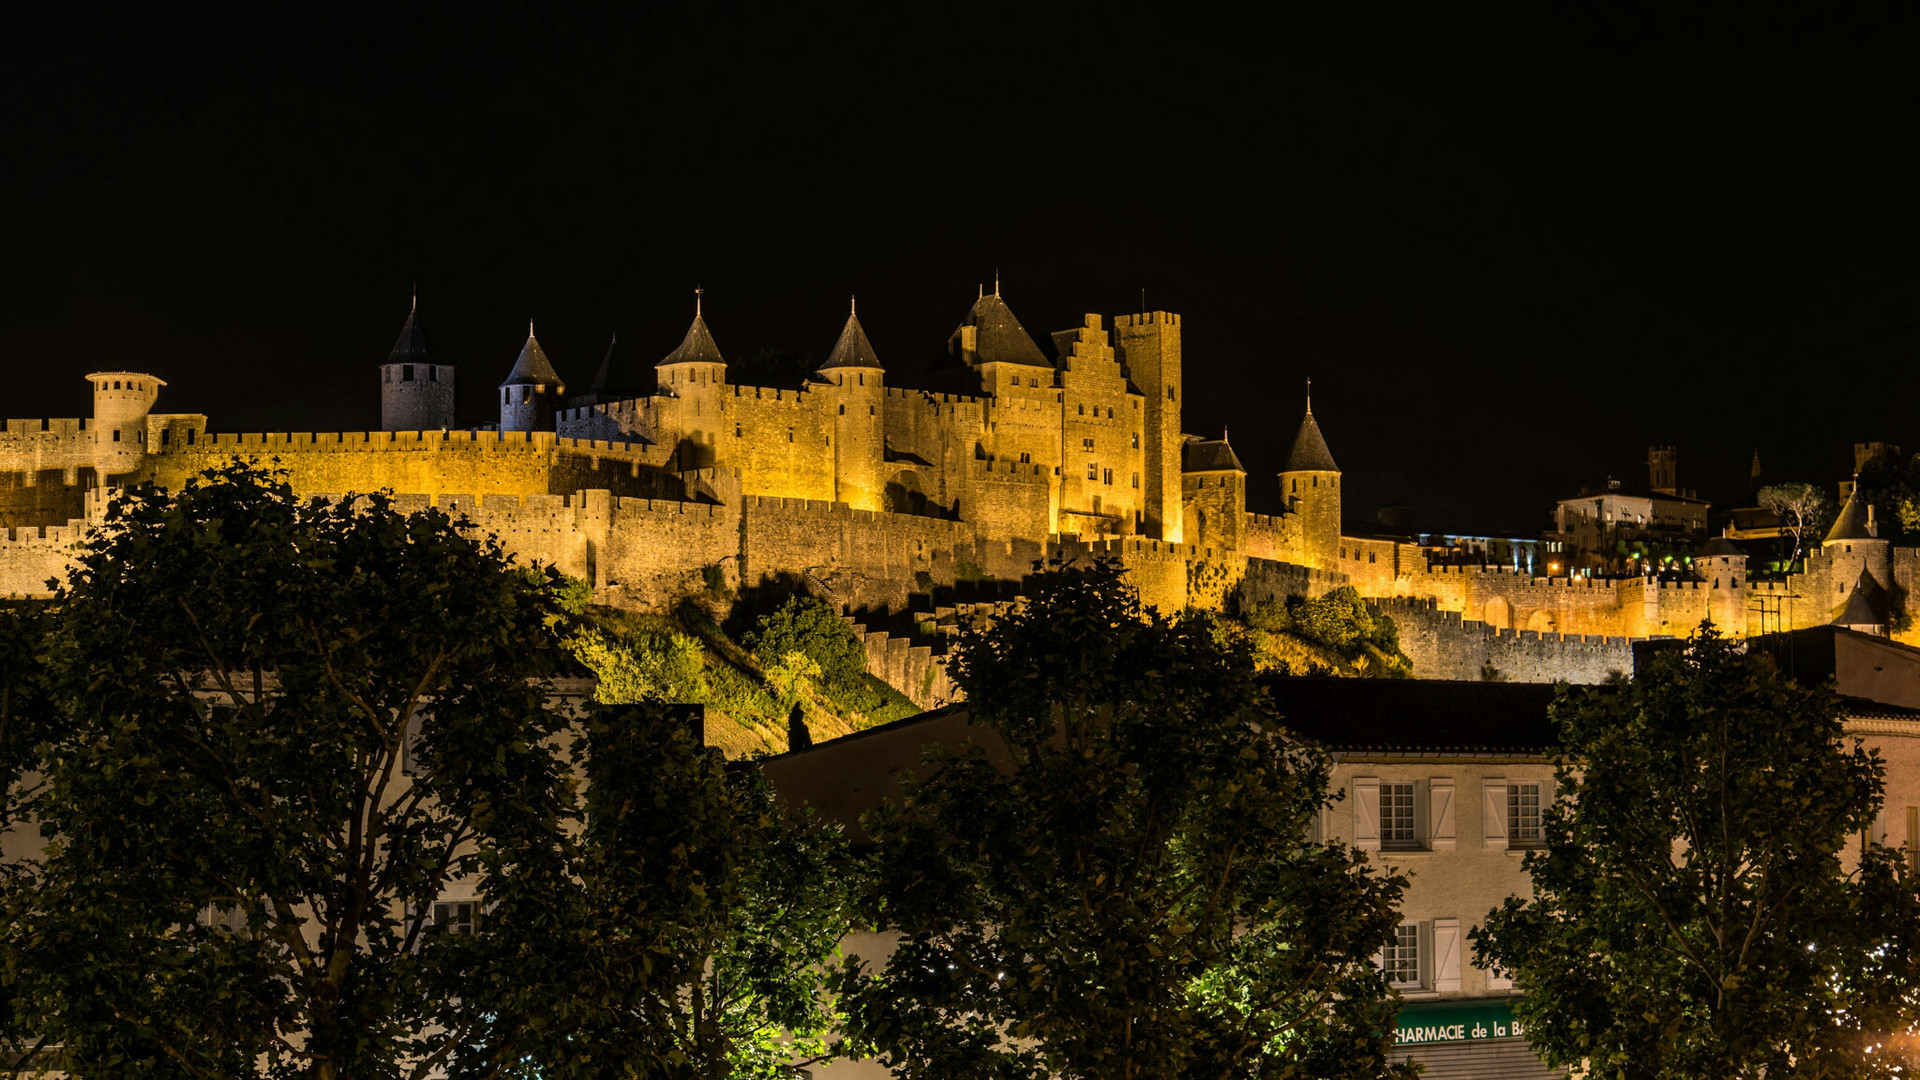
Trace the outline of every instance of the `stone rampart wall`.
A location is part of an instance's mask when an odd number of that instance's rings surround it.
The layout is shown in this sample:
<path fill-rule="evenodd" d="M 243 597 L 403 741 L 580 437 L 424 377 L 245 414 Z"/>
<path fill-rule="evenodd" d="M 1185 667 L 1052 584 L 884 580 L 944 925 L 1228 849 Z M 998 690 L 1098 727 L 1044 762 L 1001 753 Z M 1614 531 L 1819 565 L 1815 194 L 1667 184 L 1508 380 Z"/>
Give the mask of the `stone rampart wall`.
<path fill-rule="evenodd" d="M 1385 598 L 1369 602 L 1375 609 L 1395 619 L 1402 650 L 1411 659 L 1415 678 L 1477 680 L 1490 677 L 1512 682 L 1544 682 L 1601 683 L 1616 672 L 1632 672 L 1630 639 L 1623 636 L 1584 635 L 1502 630 L 1442 609 L 1429 599 Z"/>

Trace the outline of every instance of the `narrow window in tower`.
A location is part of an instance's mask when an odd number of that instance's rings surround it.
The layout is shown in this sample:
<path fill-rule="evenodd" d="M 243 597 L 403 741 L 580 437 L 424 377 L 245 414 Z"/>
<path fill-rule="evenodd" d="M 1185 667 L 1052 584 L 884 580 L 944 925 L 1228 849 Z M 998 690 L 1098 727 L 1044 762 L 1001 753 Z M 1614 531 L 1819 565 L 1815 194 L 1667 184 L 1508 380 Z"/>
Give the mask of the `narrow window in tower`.
<path fill-rule="evenodd" d="M 1085 406 L 1083 402 L 1082 404 L 1078 405 L 1078 415 L 1085 416 Z"/>
<path fill-rule="evenodd" d="M 1131 486 L 1137 490 L 1140 486 L 1140 474 L 1137 472 L 1132 473 Z"/>
<path fill-rule="evenodd" d="M 196 431 L 191 429 L 186 432 L 187 438 L 187 443 L 192 446 L 195 442 L 196 436 Z"/>
<path fill-rule="evenodd" d="M 1107 419 L 1113 419 L 1113 411 L 1111 407 L 1106 410 Z"/>
<path fill-rule="evenodd" d="M 1298 489 L 1297 477 L 1291 481 L 1291 488 L 1292 492 L 1297 493 Z"/>
<path fill-rule="evenodd" d="M 428 379 L 429 382 L 437 382 L 437 375 L 438 369 L 437 365 L 430 365 L 427 367 Z"/>
<path fill-rule="evenodd" d="M 1137 450 L 1140 446 L 1140 434 L 1136 432 L 1131 435 L 1131 447 Z"/>
<path fill-rule="evenodd" d="M 1090 462 L 1087 468 L 1087 480 L 1091 482 L 1097 480 L 1098 476 L 1098 465 Z"/>
<path fill-rule="evenodd" d="M 410 364 L 402 366 L 402 382 L 410 382 L 414 381 L 414 366 Z"/>
<path fill-rule="evenodd" d="M 838 413 L 840 415 L 845 415 L 846 410 L 844 404 L 839 406 Z"/>
<path fill-rule="evenodd" d="M 742 428 L 740 425 L 736 425 L 735 432 L 735 438 L 742 438 Z"/>
<path fill-rule="evenodd" d="M 112 441 L 117 442 L 121 441 L 121 433 L 119 429 L 112 429 Z"/>
<path fill-rule="evenodd" d="M 113 380 L 113 389 L 117 390 L 121 389 L 121 380 Z"/>
<path fill-rule="evenodd" d="M 794 442 L 794 432 L 792 428 L 789 428 L 788 433 L 788 438 L 790 443 Z"/>
<path fill-rule="evenodd" d="M 1176 394 L 1174 386 L 1168 386 L 1168 399 L 1171 401 L 1176 400 Z"/>
<path fill-rule="evenodd" d="M 1019 461 L 1022 463 L 1031 463 L 1031 456 L 1030 452 L 1022 452 L 1019 456 Z"/>
<path fill-rule="evenodd" d="M 1312 478 L 1312 486 L 1317 489 L 1318 486 L 1318 477 L 1316 476 Z"/>
<path fill-rule="evenodd" d="M 858 373 L 858 385 L 864 386 L 864 373 Z"/>
<path fill-rule="evenodd" d="M 163 430 L 162 433 L 161 444 L 164 446 L 169 444 L 170 438 L 170 430 Z"/>
<path fill-rule="evenodd" d="M 869 407 L 869 413 L 870 417 L 876 415 L 875 407 L 871 405 Z"/>

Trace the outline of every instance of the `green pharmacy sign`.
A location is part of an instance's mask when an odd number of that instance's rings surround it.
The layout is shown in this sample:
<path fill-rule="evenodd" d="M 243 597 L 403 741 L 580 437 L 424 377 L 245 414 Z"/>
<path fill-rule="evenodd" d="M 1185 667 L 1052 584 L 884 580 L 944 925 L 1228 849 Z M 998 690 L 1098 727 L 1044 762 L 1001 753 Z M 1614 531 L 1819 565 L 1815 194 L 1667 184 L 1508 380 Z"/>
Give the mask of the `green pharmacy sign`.
<path fill-rule="evenodd" d="M 1453 1003 L 1411 1004 L 1402 1009 L 1396 1022 L 1396 1044 L 1402 1046 L 1409 1046 L 1517 1037 L 1525 1037 L 1525 1024 L 1515 1018 L 1506 999 Z"/>

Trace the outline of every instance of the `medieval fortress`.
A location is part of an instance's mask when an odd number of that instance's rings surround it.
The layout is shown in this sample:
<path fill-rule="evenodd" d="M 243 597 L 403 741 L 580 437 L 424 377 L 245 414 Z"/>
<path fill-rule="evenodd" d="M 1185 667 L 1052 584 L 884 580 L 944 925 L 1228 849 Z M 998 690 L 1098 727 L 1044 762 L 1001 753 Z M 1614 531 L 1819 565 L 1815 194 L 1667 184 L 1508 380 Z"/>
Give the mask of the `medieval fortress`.
<path fill-rule="evenodd" d="M 590 581 L 602 601 L 632 607 L 663 606 L 720 576 L 736 587 L 784 572 L 850 611 L 902 611 L 955 582 L 1018 582 L 1038 558 L 1117 557 L 1152 606 L 1223 608 L 1350 585 L 1395 616 L 1420 677 L 1596 680 L 1630 667 L 1628 639 L 1685 634 L 1708 617 L 1735 636 L 1835 622 L 1907 638 L 1906 609 L 1920 555 L 1875 537 L 1870 510 L 1851 500 L 1801 576 L 1755 584 L 1738 549 L 1715 540 L 1696 559 L 1697 582 L 1531 576 L 1502 568 L 1437 565 L 1417 543 L 1342 526 L 1341 472 L 1308 406 L 1278 479 L 1286 508 L 1276 517 L 1246 512 L 1248 472 L 1228 442 L 1182 433 L 1181 405 L 1186 389 L 1180 315 L 1156 311 L 1085 320 L 1051 336 L 1051 357 L 1018 322 L 996 288 L 982 293 L 947 341 L 949 393 L 894 387 L 854 313 L 804 385 L 780 388 L 730 383 L 726 361 L 699 308 L 680 345 L 654 365 L 652 395 L 607 395 L 612 351 L 588 393 L 571 395 L 532 332 L 500 388 L 498 424 L 457 428 L 453 410 L 456 370 L 434 352 L 414 311 L 380 374 L 382 431 L 330 433 L 236 433 L 211 430 L 206 415 L 155 412 L 165 381 L 141 371 L 93 372 L 91 418 L 8 420 L 0 444 L 0 594 L 44 595 L 116 488 L 147 481 L 170 487 L 236 457 L 277 463 L 303 495 L 391 489 L 405 505 L 439 506 L 497 535 L 512 552 Z"/>

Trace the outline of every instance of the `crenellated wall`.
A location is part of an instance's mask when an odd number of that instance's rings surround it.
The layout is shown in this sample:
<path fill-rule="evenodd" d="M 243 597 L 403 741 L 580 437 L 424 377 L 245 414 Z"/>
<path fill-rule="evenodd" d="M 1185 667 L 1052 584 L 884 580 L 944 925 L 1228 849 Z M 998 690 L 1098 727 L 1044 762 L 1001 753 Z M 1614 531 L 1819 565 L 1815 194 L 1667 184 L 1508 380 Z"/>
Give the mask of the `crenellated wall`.
<path fill-rule="evenodd" d="M 1384 598 L 1370 601 L 1371 607 L 1395 619 L 1402 651 L 1409 657 L 1418 678 L 1465 680 L 1496 679 L 1501 681 L 1599 683 L 1616 673 L 1632 672 L 1631 642 L 1624 636 L 1562 634 L 1497 628 L 1476 620 L 1465 620 L 1456 612 L 1441 610 L 1432 599 Z"/>

